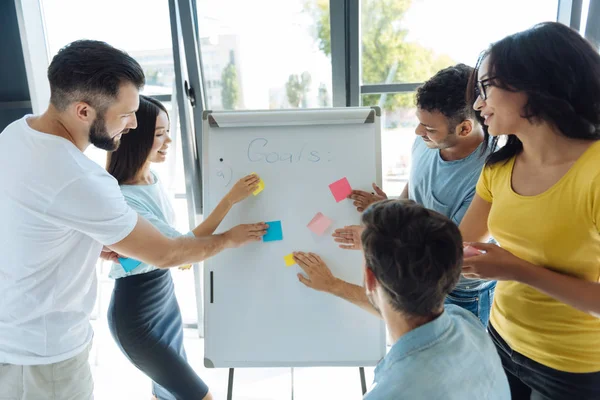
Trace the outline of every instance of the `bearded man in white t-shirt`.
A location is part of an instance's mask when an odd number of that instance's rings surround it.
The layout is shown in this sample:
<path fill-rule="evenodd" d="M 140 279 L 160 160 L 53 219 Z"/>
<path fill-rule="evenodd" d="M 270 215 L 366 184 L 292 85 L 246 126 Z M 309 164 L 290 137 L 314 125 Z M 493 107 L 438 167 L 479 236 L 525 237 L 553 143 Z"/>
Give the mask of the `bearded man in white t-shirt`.
<path fill-rule="evenodd" d="M 126 204 L 116 180 L 82 153 L 90 144 L 110 152 L 118 147 L 121 136 L 137 126 L 135 113 L 139 103 L 139 91 L 145 80 L 141 67 L 133 58 L 103 42 L 85 40 L 74 42 L 59 51 L 48 68 L 51 96 L 50 105 L 42 115 L 28 115 L 8 126 L 0 135 L 0 221 L 0 318 L 0 396 L 22 399 L 93 399 L 93 383 L 88 362 L 88 355 L 93 334 L 89 319 L 96 297 L 96 262 L 102 251 L 106 259 L 118 254 L 164 268 L 199 262 L 225 249 L 260 240 L 266 231 L 265 223 L 240 225 L 222 234 L 198 238 L 192 237 L 166 238 Z"/>

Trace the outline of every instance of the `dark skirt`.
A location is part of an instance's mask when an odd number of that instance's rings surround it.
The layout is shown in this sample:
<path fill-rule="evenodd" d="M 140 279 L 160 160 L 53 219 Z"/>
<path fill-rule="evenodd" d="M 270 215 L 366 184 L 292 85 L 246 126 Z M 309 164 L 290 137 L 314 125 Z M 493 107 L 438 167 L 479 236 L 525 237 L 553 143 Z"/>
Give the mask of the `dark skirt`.
<path fill-rule="evenodd" d="M 181 314 L 175 295 L 173 282 L 169 270 L 164 269 L 122 278 L 116 280 L 108 312 L 109 328 L 114 339 L 122 351 L 134 365 L 152 379 L 154 395 L 162 400 L 181 399 L 202 399 L 208 392 L 208 387 L 198 376 L 188 363 L 183 345 L 183 328 Z"/>

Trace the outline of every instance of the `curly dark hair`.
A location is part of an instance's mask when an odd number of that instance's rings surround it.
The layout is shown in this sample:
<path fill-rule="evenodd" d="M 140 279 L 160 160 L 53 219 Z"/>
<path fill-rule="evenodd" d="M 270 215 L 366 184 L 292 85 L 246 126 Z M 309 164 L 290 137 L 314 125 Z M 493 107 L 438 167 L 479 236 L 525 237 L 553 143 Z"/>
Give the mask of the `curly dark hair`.
<path fill-rule="evenodd" d="M 374 274 L 377 280 L 387 294 L 394 309 L 406 315 L 417 317 L 429 317 L 434 315 L 440 310 L 447 294 L 453 290 L 459 280 L 463 256 L 462 237 L 456 224 L 440 213 L 427 209 L 411 200 L 384 200 L 369 207 L 362 216 L 362 222 L 365 228 L 361 237 L 367 266 Z"/>
<path fill-rule="evenodd" d="M 533 123 L 543 120 L 557 128 L 563 135 L 573 139 L 600 140 L 600 56 L 595 48 L 575 30 L 556 22 L 545 22 L 536 25 L 532 28 L 509 36 L 495 43 L 486 51 L 481 54 L 471 78 L 467 92 L 470 104 L 474 103 L 477 97 L 476 84 L 479 69 L 486 56 L 489 62 L 488 76 L 493 77 L 492 85 L 509 91 L 526 93 L 528 99 L 520 115 Z M 509 134 L 506 145 L 488 157 L 486 164 L 491 165 L 508 160 L 522 151 L 523 145 L 516 135 Z M 489 133 L 484 125 L 485 138 L 484 146 L 488 144 Z M 499 137 L 495 137 L 489 145 L 496 146 Z"/>
<path fill-rule="evenodd" d="M 474 69 L 464 64 L 459 64 L 441 70 L 417 89 L 416 98 L 416 103 L 419 108 L 428 111 L 438 111 L 448 118 L 450 131 L 453 132 L 455 126 L 461 122 L 473 116 L 473 110 L 470 104 L 468 104 L 465 95 L 469 81 Z"/>

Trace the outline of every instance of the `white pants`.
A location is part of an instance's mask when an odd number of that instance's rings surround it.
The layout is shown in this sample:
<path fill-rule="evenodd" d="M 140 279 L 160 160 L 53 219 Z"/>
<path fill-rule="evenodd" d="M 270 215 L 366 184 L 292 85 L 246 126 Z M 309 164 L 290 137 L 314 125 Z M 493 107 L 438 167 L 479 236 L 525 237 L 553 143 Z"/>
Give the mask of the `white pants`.
<path fill-rule="evenodd" d="M 76 356 L 61 362 L 45 365 L 22 365 L 0 364 L 0 400 L 93 400 L 93 394 L 94 388 L 92 375 L 88 360 L 91 345 L 85 350 Z"/>

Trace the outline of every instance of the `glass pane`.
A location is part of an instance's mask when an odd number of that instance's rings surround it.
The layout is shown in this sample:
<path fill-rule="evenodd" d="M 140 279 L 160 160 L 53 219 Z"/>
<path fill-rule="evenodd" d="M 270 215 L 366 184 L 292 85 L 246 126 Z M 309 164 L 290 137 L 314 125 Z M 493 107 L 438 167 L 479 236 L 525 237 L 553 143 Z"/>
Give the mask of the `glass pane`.
<path fill-rule="evenodd" d="M 382 109 L 382 131 L 381 136 L 383 189 L 388 196 L 399 196 L 408 181 L 410 171 L 412 146 L 415 139 L 415 130 L 418 124 L 416 116 L 415 96 L 413 92 L 382 95 L 362 95 L 362 104 L 366 106 L 379 105 Z"/>
<path fill-rule="evenodd" d="M 587 26 L 587 21 L 589 13 L 590 4 L 590 0 L 583 0 L 582 5 L 582 11 L 580 21 L 580 27 L 579 32 L 583 35 L 585 35 L 586 30 Z"/>
<path fill-rule="evenodd" d="M 476 62 L 479 54 L 493 42 L 513 33 L 526 29 L 539 22 L 557 19 L 558 0 L 451 0 L 361 0 L 362 81 L 366 84 L 391 83 L 396 82 L 407 83 L 422 82 L 444 67 L 460 62 L 473 66 Z"/>
<path fill-rule="evenodd" d="M 145 71 L 147 83 L 142 93 L 150 95 L 161 94 L 171 94 L 175 79 L 173 63 L 170 22 L 168 1 L 164 0 L 52 0 L 41 0 L 46 33 L 46 38 L 50 59 L 66 44 L 79 39 L 101 40 L 127 52 L 139 62 Z"/>
<path fill-rule="evenodd" d="M 176 294 L 184 324 L 196 324 L 198 321 L 197 306 L 195 287 L 195 277 L 193 269 L 186 269 L 182 270 L 178 268 L 172 268 L 171 272 L 176 290 Z M 188 219 L 187 199 L 176 198 L 171 201 L 175 212 L 176 220 L 176 227 L 180 232 L 185 233 L 190 231 Z"/>
<path fill-rule="evenodd" d="M 331 66 L 329 46 L 329 0 L 262 0 L 250 1 L 228 0 L 197 0 L 197 7 L 202 61 L 208 108 L 213 110 L 234 109 L 271 109 L 307 107 L 331 107 Z M 325 20 L 321 15 L 328 15 Z M 326 51 L 319 50 L 326 46 Z"/>

